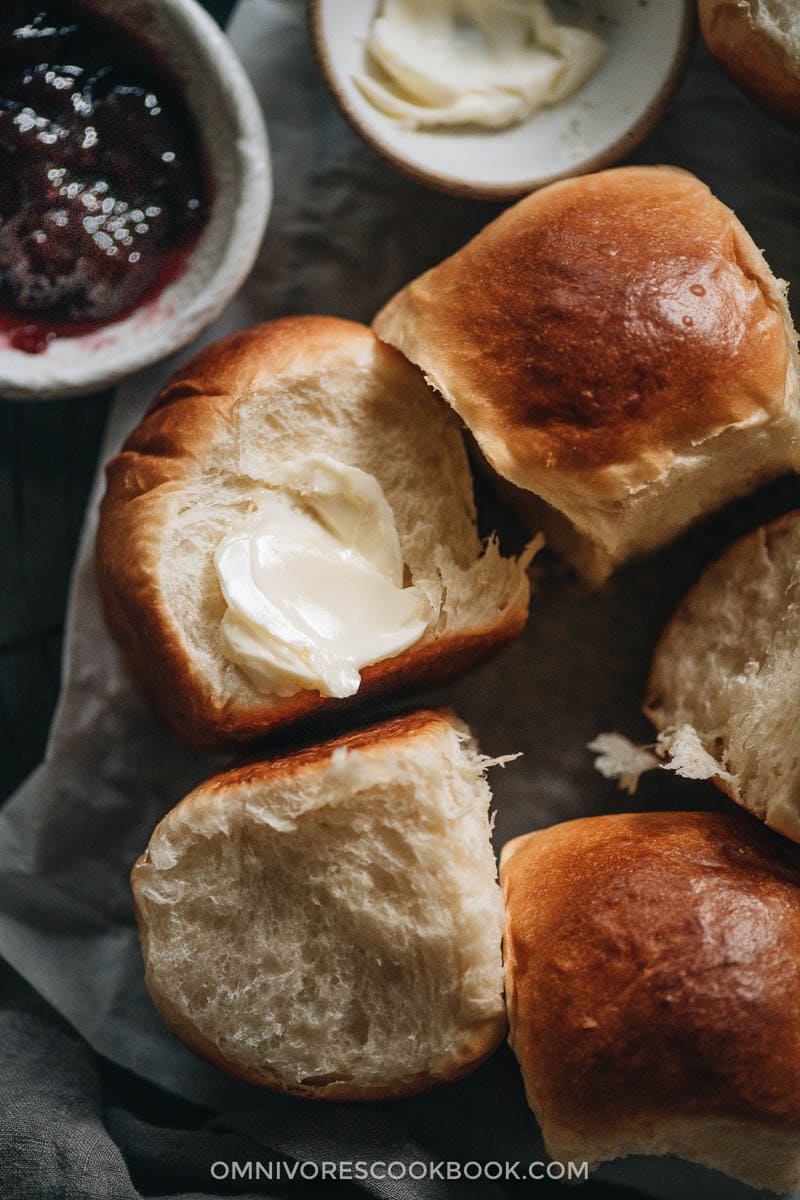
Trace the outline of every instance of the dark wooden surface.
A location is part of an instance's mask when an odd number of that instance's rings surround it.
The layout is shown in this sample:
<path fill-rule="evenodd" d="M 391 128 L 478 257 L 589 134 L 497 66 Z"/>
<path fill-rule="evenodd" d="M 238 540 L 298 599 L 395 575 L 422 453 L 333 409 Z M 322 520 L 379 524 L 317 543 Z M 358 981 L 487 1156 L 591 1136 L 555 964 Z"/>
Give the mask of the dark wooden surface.
<path fill-rule="evenodd" d="M 0 798 L 6 798 L 41 759 L 59 687 L 62 640 L 69 578 L 111 396 L 111 392 L 91 397 L 49 402 L 12 402 L 0 399 Z M 233 5 L 233 0 L 203 0 L 205 6 L 221 23 Z"/>

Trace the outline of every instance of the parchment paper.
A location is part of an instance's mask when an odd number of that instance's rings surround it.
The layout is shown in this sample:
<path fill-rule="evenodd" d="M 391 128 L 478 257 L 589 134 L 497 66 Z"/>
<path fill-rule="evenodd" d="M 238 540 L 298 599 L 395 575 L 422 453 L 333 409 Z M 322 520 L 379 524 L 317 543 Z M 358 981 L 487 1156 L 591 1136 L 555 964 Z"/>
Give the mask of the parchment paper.
<path fill-rule="evenodd" d="M 378 1107 L 312 1105 L 273 1098 L 230 1081 L 192 1056 L 163 1029 L 145 991 L 128 885 L 128 872 L 161 815 L 222 762 L 187 750 L 162 728 L 131 689 L 100 620 L 93 578 L 92 549 L 101 481 L 98 476 L 75 569 L 69 612 L 63 690 L 45 759 L 0 816 L 0 952 L 103 1055 L 186 1098 L 216 1107 L 250 1109 L 266 1143 L 296 1157 L 311 1136 L 334 1157 L 358 1152 L 533 1160 L 542 1150 L 510 1053 L 503 1050 L 473 1078 L 426 1098 Z M 518 833 L 577 815 L 636 808 L 725 806 L 711 785 L 687 783 L 661 771 L 645 777 L 632 801 L 595 773 L 585 743 L 601 730 L 616 729 L 646 741 L 650 732 L 638 710 L 651 649 L 662 623 L 700 567 L 735 534 L 797 503 L 797 485 L 787 479 L 691 533 L 680 545 L 620 573 L 601 594 L 583 594 L 553 562 L 537 565 L 536 596 L 527 634 L 484 669 L 422 699 L 449 702 L 474 727 L 487 754 L 523 751 L 522 759 L 493 774 L 497 846 Z M 261 319 L 314 310 L 367 320 L 398 286 L 460 245 L 500 209 L 429 192 L 395 174 L 358 141 L 337 113 L 317 77 L 299 0 L 242 0 L 229 29 L 266 107 L 277 195 L 263 251 L 249 284 L 205 340 Z M 739 213 L 776 270 L 800 288 L 800 141 L 743 98 L 702 50 L 666 118 L 631 161 L 675 163 L 693 170 Z M 750 1196 L 749 1188 L 677 1162 L 631 1161 L 605 1168 L 601 1175 L 658 1196 Z M 166 362 L 123 387 L 111 412 L 103 458 L 112 453 L 175 365 Z M 434 1194 L 430 1186 L 408 1184 L 396 1194 Z"/>

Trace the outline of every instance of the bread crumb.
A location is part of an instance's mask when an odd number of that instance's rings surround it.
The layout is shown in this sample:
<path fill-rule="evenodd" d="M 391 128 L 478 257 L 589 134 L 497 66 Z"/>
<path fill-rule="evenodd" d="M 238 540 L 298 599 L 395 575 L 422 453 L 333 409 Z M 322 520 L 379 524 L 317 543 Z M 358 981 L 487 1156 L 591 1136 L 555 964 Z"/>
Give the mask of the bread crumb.
<path fill-rule="evenodd" d="M 597 755 L 594 766 L 605 778 L 617 780 L 620 789 L 631 795 L 635 793 L 641 775 L 662 765 L 653 747 L 637 745 L 625 736 L 615 732 L 599 733 L 586 747 Z"/>

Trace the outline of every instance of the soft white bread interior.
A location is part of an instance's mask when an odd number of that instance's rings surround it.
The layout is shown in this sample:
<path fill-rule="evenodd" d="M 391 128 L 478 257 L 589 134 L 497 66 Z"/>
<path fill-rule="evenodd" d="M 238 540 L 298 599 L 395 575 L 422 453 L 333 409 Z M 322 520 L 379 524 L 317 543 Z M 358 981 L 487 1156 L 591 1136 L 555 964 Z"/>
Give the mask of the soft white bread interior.
<path fill-rule="evenodd" d="M 357 700 L 377 691 L 398 690 L 457 672 L 520 632 L 527 617 L 529 590 L 524 561 L 502 557 L 494 540 L 484 545 L 478 537 L 470 471 L 458 420 L 425 384 L 421 374 L 362 325 L 332 318 L 302 317 L 259 326 L 216 343 L 181 369 L 108 467 L 97 542 L 97 572 L 105 616 L 129 667 L 156 708 L 181 737 L 201 745 L 252 738 L 344 702 L 307 689 L 282 698 L 262 692 L 223 653 L 220 629 L 226 606 L 214 565 L 214 552 L 233 521 L 251 508 L 254 489 L 268 485 L 274 468 L 305 455 L 324 454 L 377 478 L 396 524 L 407 584 L 417 585 L 430 599 L 432 616 L 422 639 L 403 652 L 364 668 Z"/>
<path fill-rule="evenodd" d="M 622 562 L 668 542 L 696 520 L 763 481 L 800 465 L 800 392 L 797 344 L 784 289 L 735 215 L 689 172 L 663 167 L 627 167 L 551 184 L 510 208 L 467 245 L 400 291 L 374 319 L 375 332 L 416 364 L 465 421 L 485 459 L 523 515 L 590 583 L 599 584 Z"/>
<path fill-rule="evenodd" d="M 560 1161 L 594 1164 L 627 1155 L 672 1154 L 722 1170 L 754 1186 L 783 1192 L 800 1186 L 800 864 L 797 849 L 744 814 L 684 813 L 623 814 L 571 821 L 510 842 L 500 858 L 506 908 L 504 954 L 511 1043 L 522 1068 L 527 1094 L 551 1156 Z"/>
<path fill-rule="evenodd" d="M 490 837 L 488 767 L 464 726 L 446 714 L 423 710 L 284 758 L 236 769 L 203 784 L 163 819 L 131 873 L 149 991 L 166 1024 L 187 1044 L 236 1077 L 289 1093 L 320 1098 L 369 1099 L 416 1093 L 472 1070 L 496 1048 L 506 1029 L 501 960 L 502 903 Z"/>
<path fill-rule="evenodd" d="M 800 6 L 796 0 L 699 0 L 699 14 L 704 38 L 709 48 L 725 67 L 733 78 L 761 104 L 789 124 L 800 125 Z"/>
<path fill-rule="evenodd" d="M 672 766 L 712 778 L 736 801 L 780 833 L 800 842 L 800 512 L 793 512 L 741 539 L 707 570 L 685 598 L 660 638 L 653 660 L 645 710 L 672 750 Z"/>

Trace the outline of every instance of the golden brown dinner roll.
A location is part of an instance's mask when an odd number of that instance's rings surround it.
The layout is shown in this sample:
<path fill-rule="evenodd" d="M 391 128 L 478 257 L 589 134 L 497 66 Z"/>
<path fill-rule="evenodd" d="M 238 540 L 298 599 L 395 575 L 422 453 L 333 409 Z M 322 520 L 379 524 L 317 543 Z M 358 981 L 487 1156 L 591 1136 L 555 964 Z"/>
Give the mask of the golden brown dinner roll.
<path fill-rule="evenodd" d="M 407 356 L 463 418 L 483 454 L 529 521 L 590 581 L 598 584 L 623 561 L 668 542 L 697 518 L 800 462 L 800 409 L 797 347 L 784 289 L 735 215 L 691 174 L 669 167 L 628 167 L 562 181 L 538 191 L 505 212 L 460 251 L 404 288 L 375 318 L 376 333 Z"/>
<path fill-rule="evenodd" d="M 97 540 L 97 573 L 105 617 L 130 670 L 163 718 L 185 739 L 201 745 L 246 740 L 363 696 L 405 689 L 459 672 L 520 632 L 526 620 L 529 591 L 524 562 L 501 557 L 495 540 L 483 545 L 476 530 L 472 481 L 458 421 L 406 361 L 359 324 L 327 317 L 301 317 L 259 326 L 212 345 L 177 373 L 109 466 Z"/>
<path fill-rule="evenodd" d="M 642 813 L 575 820 L 514 840 L 502 851 L 501 877 L 506 903 L 504 950 L 510 1040 L 522 1068 L 529 1102 L 540 1124 L 548 1152 L 557 1160 L 599 1163 L 633 1154 L 674 1154 L 727 1172 L 753 1185 L 781 1192 L 800 1186 L 800 869 L 795 848 L 742 814 Z"/>
<path fill-rule="evenodd" d="M 701 578 L 684 599 L 659 640 L 653 659 L 645 709 L 660 733 L 663 746 L 671 755 L 671 766 L 690 777 L 711 777 L 729 796 L 783 835 L 800 842 L 800 512 L 792 512 L 738 540 Z"/>
<path fill-rule="evenodd" d="M 235 1077 L 283 1092 L 322 1099 L 377 1099 L 416 1093 L 471 1071 L 496 1048 L 506 1030 L 501 961 L 502 905 L 490 835 L 487 765 L 465 727 L 446 713 L 417 712 L 286 757 L 232 770 L 200 786 L 161 821 L 131 875 L 149 990 L 166 1024 L 192 1048 Z"/>
<path fill-rule="evenodd" d="M 720 61 L 735 81 L 763 106 L 788 123 L 800 125 L 800 6 L 796 0 L 699 0 L 699 12 L 702 31 L 709 49 Z"/>

